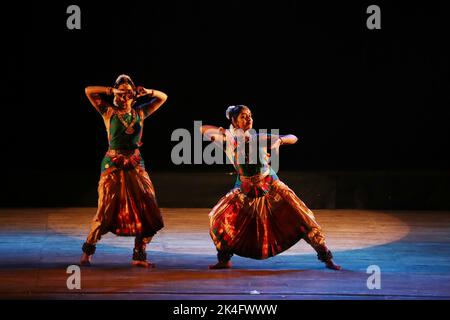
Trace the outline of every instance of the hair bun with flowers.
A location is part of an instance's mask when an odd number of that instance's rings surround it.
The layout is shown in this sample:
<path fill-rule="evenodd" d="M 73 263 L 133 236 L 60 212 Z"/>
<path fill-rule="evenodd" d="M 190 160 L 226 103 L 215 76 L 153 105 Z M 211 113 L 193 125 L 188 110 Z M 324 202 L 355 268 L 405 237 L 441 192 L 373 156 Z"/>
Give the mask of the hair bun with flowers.
<path fill-rule="evenodd" d="M 233 111 L 237 106 L 233 105 L 231 106 L 229 106 L 226 111 L 226 118 L 229 120 L 231 120 L 231 114 Z"/>
<path fill-rule="evenodd" d="M 133 81 L 129 75 L 125 74 L 122 74 L 118 76 L 114 84 L 114 88 L 118 88 L 121 84 L 126 83 L 130 85 L 135 93 L 137 90 L 137 89 Z"/>

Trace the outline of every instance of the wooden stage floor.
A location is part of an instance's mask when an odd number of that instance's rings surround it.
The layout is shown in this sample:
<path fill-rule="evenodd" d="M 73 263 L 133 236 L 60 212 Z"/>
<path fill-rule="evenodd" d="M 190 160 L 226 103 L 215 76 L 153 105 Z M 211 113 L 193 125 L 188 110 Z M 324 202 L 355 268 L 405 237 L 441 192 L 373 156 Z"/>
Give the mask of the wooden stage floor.
<path fill-rule="evenodd" d="M 81 267 L 81 289 L 68 290 L 66 283 L 68 265 L 78 265 L 82 244 L 88 231 L 90 221 L 95 212 L 96 208 L 38 208 L 34 209 L 0 209 L 0 299 L 161 299 L 167 300 L 254 299 L 274 300 L 319 299 L 450 299 L 450 212 L 378 211 L 350 210 L 316 210 L 315 213 L 328 238 L 328 244 L 334 253 L 336 262 L 342 265 L 345 270 L 337 271 L 327 270 L 317 259 L 312 249 L 303 240 L 283 254 L 267 260 L 259 261 L 233 256 L 234 269 L 229 270 L 208 270 L 207 266 L 215 261 L 215 251 L 208 233 L 208 209 L 163 209 L 166 226 L 154 239 L 148 249 L 149 257 L 157 266 L 156 270 L 132 267 L 130 263 L 133 239 L 106 235 L 98 245 L 92 267 Z M 367 288 L 367 268 L 372 265 L 378 265 L 381 271 L 381 289 L 371 289 Z"/>

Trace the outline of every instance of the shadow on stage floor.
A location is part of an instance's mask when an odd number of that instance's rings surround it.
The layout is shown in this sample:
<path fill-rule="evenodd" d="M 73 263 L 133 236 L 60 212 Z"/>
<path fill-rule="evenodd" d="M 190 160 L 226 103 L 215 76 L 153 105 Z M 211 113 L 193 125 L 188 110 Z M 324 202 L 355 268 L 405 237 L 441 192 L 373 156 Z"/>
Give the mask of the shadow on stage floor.
<path fill-rule="evenodd" d="M 326 269 L 317 259 L 315 253 L 305 242 L 301 241 L 283 254 L 266 260 L 255 260 L 234 256 L 232 270 L 208 270 L 207 266 L 215 262 L 215 250 L 208 234 L 207 209 L 163 209 L 167 227 L 156 236 L 148 249 L 149 258 L 157 265 L 157 269 L 145 269 L 133 267 L 130 263 L 133 238 L 117 237 L 111 234 L 105 235 L 98 245 L 92 267 L 81 267 L 81 289 L 69 290 L 67 286 L 67 266 L 79 264 L 80 250 L 95 208 L 42 209 L 5 209 L 0 211 L 0 279 L 0 296 L 5 299 L 188 299 L 196 300 L 207 299 L 441 299 L 450 299 L 450 214 L 446 212 L 379 212 L 356 210 L 317 210 L 316 215 L 327 235 L 329 245 L 333 250 L 337 262 L 345 269 L 339 272 Z M 372 274 L 367 272 L 368 266 L 379 266 L 381 289 L 369 289 L 367 283 Z"/>

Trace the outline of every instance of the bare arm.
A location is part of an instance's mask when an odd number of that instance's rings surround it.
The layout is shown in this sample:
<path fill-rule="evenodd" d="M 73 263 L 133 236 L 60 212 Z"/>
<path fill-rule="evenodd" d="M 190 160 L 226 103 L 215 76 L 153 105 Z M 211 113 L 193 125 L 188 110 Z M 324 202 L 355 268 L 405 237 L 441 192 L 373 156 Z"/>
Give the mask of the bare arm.
<path fill-rule="evenodd" d="M 148 95 L 152 98 L 151 102 L 144 104 L 142 108 L 143 108 L 145 118 L 149 116 L 161 107 L 166 101 L 168 97 L 165 93 L 157 90 L 151 89 L 147 89 L 143 87 L 139 86 L 137 89 L 138 93 L 138 97 Z"/>
<path fill-rule="evenodd" d="M 298 139 L 295 135 L 289 134 L 290 135 L 285 135 L 279 136 L 279 139 L 281 139 L 281 144 L 295 144 L 298 140 Z"/>
<path fill-rule="evenodd" d="M 86 96 L 94 107 L 99 113 L 104 114 L 106 111 L 111 105 L 105 100 L 105 96 L 110 95 L 112 95 L 116 89 L 110 88 L 112 87 L 94 86 L 89 86 L 85 88 L 85 90 Z"/>
<path fill-rule="evenodd" d="M 210 125 L 204 125 L 200 127 L 200 129 L 201 133 L 205 136 L 212 141 L 218 142 L 222 142 L 224 141 L 225 129 L 221 127 L 217 127 Z"/>
<path fill-rule="evenodd" d="M 277 148 L 281 145 L 295 144 L 298 140 L 298 138 L 294 135 L 291 134 L 287 135 L 272 135 L 272 144 L 271 148 Z"/>

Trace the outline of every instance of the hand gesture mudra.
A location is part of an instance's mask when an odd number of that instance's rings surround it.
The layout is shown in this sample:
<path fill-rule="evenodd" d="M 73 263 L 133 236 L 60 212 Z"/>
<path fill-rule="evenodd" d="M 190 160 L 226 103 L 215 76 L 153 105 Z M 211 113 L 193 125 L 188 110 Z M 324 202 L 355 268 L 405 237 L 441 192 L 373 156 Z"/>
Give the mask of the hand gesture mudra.
<path fill-rule="evenodd" d="M 137 88 L 137 98 L 147 95 L 149 95 L 153 96 L 153 90 L 144 88 L 145 87 L 139 86 Z"/>
<path fill-rule="evenodd" d="M 278 150 L 282 143 L 282 142 L 281 138 L 277 138 L 275 142 L 272 144 L 270 149 L 273 150 Z"/>
<path fill-rule="evenodd" d="M 111 91 L 112 94 L 114 95 L 118 95 L 125 94 L 126 92 L 122 90 L 120 90 L 116 88 L 112 88 Z"/>

